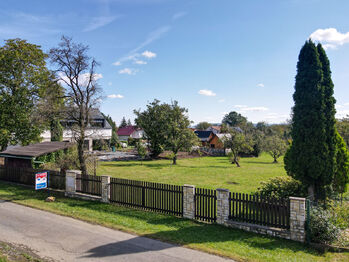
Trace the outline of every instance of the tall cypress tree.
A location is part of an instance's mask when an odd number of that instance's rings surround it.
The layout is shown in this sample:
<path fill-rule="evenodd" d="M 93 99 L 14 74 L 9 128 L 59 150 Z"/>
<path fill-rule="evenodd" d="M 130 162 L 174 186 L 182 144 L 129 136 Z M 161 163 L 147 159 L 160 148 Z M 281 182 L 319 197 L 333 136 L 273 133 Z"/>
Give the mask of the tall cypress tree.
<path fill-rule="evenodd" d="M 325 125 L 326 137 L 326 141 L 329 151 L 326 162 L 327 164 L 327 176 L 324 177 L 324 184 L 327 185 L 332 182 L 335 170 L 336 146 L 336 136 L 337 138 L 335 123 L 336 125 L 335 112 L 336 114 L 335 105 L 336 101 L 334 97 L 334 85 L 332 81 L 331 76 L 330 63 L 325 51 L 320 43 L 317 46 L 317 50 L 319 54 L 319 58 L 321 63 L 323 76 L 322 80 L 324 108 Z"/>
<path fill-rule="evenodd" d="M 292 144 L 285 157 L 285 168 L 288 174 L 301 181 L 308 187 L 308 193 L 316 198 L 323 198 L 322 189 L 328 182 L 327 176 L 328 166 L 327 158 L 329 153 L 326 134 L 326 119 L 324 113 L 324 95 L 322 82 L 323 78 L 322 72 L 322 68 L 317 48 L 313 42 L 309 40 L 304 45 L 300 51 L 296 77 L 295 90 L 293 97 L 295 104 L 293 108 L 292 129 L 291 133 L 293 140 Z"/>

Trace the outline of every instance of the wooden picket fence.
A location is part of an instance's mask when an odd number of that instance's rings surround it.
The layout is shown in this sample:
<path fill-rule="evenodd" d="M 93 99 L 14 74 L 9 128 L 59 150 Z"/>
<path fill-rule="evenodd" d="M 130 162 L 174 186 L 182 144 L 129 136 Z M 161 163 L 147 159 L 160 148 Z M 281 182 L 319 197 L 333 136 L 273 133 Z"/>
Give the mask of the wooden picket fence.
<path fill-rule="evenodd" d="M 76 191 L 82 193 L 100 196 L 102 195 L 102 187 L 101 176 L 86 175 L 78 174 L 76 176 Z"/>
<path fill-rule="evenodd" d="M 253 195 L 237 193 L 230 193 L 230 214 L 229 218 L 235 221 L 244 222 L 274 227 L 289 229 L 290 227 L 290 223 L 289 219 L 290 215 L 290 205 L 288 199 L 278 199 L 266 197 L 259 195 Z"/>
<path fill-rule="evenodd" d="M 216 190 L 207 189 L 201 188 L 195 188 L 195 218 L 202 221 L 211 222 L 215 222 L 216 220 L 216 202 L 217 197 L 216 194 Z"/>
<path fill-rule="evenodd" d="M 183 216 L 183 186 L 171 185 L 165 184 L 131 180 L 116 178 L 111 178 L 110 185 L 110 202 L 132 207 L 135 207 L 179 216 Z"/>
<path fill-rule="evenodd" d="M 16 183 L 23 184 L 35 187 L 35 174 L 41 172 L 48 171 L 48 184 L 49 188 L 55 189 L 59 189 L 64 190 L 65 188 L 65 175 L 59 171 L 28 168 L 10 167 L 0 167 L 0 180 L 2 180 Z"/>

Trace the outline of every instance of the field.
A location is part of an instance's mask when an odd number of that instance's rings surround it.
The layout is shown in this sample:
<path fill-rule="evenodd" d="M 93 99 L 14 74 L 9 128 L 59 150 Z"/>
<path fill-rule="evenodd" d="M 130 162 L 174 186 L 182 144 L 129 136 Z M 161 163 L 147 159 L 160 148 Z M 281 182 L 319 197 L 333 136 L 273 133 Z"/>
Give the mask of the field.
<path fill-rule="evenodd" d="M 129 179 L 180 185 L 189 184 L 199 187 L 214 189 L 219 188 L 225 188 L 233 192 L 250 193 L 255 191 L 259 186 L 261 182 L 277 176 L 286 176 L 282 159 L 281 157 L 278 164 L 272 164 L 273 160 L 268 154 L 264 154 L 257 158 L 241 158 L 241 168 L 232 165 L 226 157 L 206 157 L 183 159 L 179 160 L 177 165 L 173 166 L 170 160 L 163 160 L 143 161 L 143 164 L 139 161 L 126 161 L 100 162 L 97 171 L 97 175 L 108 175 L 114 177 Z"/>

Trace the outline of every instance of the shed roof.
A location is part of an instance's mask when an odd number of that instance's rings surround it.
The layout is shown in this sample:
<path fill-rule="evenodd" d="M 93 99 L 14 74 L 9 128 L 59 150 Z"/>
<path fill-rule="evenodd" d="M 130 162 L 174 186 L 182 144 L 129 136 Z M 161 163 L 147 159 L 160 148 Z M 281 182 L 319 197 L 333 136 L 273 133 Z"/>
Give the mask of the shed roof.
<path fill-rule="evenodd" d="M 14 147 L 6 150 L 2 152 L 0 152 L 0 156 L 5 157 L 25 157 L 32 158 L 36 157 L 61 150 L 68 148 L 73 146 L 73 143 L 67 142 L 58 142 L 54 141 L 56 142 L 45 142 L 41 143 L 33 144 L 26 146 Z"/>

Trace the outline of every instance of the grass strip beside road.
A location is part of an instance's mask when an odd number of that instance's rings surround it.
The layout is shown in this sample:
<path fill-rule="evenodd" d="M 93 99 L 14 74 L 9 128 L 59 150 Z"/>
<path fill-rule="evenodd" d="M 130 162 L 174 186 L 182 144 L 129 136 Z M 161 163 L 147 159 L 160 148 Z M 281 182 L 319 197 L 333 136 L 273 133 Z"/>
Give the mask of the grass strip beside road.
<path fill-rule="evenodd" d="M 72 217 L 92 223 L 135 234 L 151 238 L 165 241 L 223 256 L 229 257 L 239 261 L 349 261 L 349 253 L 333 253 L 329 252 L 322 254 L 299 243 L 282 239 L 268 237 L 235 229 L 228 228 L 214 224 L 206 224 L 159 213 L 150 212 L 108 204 L 67 198 L 59 194 L 54 194 L 56 197 L 56 202 L 49 203 L 44 201 L 48 194 L 43 191 L 35 191 L 32 189 L 16 185 L 0 182 L 0 199 L 11 201 L 16 203 L 66 216 Z"/>

